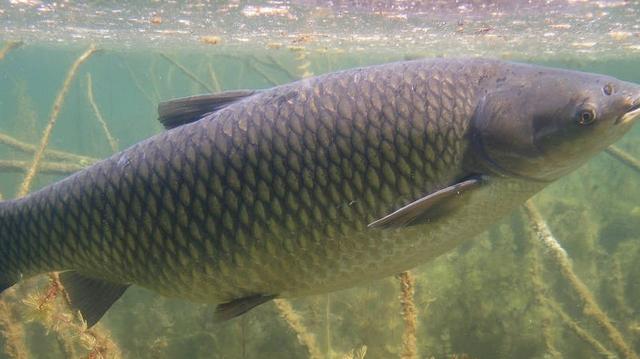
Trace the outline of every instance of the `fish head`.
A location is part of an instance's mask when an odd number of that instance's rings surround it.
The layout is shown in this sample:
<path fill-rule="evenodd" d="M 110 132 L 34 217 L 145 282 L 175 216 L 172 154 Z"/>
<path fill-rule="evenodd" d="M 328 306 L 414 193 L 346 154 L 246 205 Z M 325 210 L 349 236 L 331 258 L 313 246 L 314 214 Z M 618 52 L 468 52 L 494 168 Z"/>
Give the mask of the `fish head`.
<path fill-rule="evenodd" d="M 517 177 L 546 182 L 553 181 L 576 169 L 594 155 L 613 143 L 625 134 L 640 117 L 640 85 L 622 81 L 606 76 L 580 72 L 524 65 L 495 80 L 495 87 L 485 93 L 474 114 L 471 136 L 475 161 L 482 169 L 505 176 Z"/>

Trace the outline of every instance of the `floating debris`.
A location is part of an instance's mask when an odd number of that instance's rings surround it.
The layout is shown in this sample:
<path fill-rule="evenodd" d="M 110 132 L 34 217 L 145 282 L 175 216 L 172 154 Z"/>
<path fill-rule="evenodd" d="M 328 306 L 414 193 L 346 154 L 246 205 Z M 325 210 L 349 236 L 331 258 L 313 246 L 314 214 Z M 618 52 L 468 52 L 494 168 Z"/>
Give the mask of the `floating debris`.
<path fill-rule="evenodd" d="M 161 16 L 157 15 L 153 15 L 150 19 L 150 23 L 154 25 L 158 25 L 162 24 L 163 20 Z"/>
<path fill-rule="evenodd" d="M 213 35 L 210 35 L 206 36 L 202 36 L 201 38 L 201 42 L 208 45 L 217 45 L 221 43 L 222 39 L 218 36 Z"/>
<path fill-rule="evenodd" d="M 632 33 L 624 31 L 613 31 L 608 33 L 611 38 L 616 41 L 623 41 L 627 39 L 632 36 Z"/>

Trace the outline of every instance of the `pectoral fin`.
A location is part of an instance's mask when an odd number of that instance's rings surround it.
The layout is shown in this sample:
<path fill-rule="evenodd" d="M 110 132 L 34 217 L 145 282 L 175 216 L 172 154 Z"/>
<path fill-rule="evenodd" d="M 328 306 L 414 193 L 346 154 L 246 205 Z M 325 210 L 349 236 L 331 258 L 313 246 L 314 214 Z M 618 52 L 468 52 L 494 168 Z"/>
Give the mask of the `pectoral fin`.
<path fill-rule="evenodd" d="M 189 123 L 194 122 L 202 118 L 206 114 L 217 111 L 235 102 L 259 92 L 255 90 L 237 90 L 205 95 L 201 95 L 175 99 L 169 101 L 163 102 L 158 105 L 158 120 L 168 129 L 174 128 Z"/>
<path fill-rule="evenodd" d="M 218 305 L 216 308 L 214 316 L 214 321 L 219 322 L 228 320 L 241 315 L 261 304 L 269 301 L 275 298 L 275 295 L 255 295 L 247 297 L 241 298 L 225 303 Z"/>
<path fill-rule="evenodd" d="M 59 273 L 60 281 L 68 294 L 72 309 L 80 311 L 89 328 L 92 326 L 101 318 L 117 299 L 119 299 L 130 285 L 118 284 L 109 282 L 99 279 L 90 278 L 73 271 Z"/>
<path fill-rule="evenodd" d="M 368 225 L 369 228 L 391 228 L 411 225 L 420 223 L 437 218 L 452 211 L 460 205 L 464 203 L 464 199 L 467 194 L 481 185 L 482 181 L 481 177 L 472 177 L 430 194 L 399 209 L 388 215 L 373 222 Z"/>

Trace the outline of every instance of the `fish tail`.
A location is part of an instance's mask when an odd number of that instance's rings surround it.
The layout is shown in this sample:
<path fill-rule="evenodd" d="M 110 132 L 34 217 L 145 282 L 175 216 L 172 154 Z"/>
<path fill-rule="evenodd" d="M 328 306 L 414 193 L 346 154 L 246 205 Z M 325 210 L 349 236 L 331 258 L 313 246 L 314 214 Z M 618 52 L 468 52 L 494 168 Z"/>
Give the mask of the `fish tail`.
<path fill-rule="evenodd" d="M 11 259 L 12 255 L 10 249 L 10 237 L 8 231 L 9 226 L 7 224 L 8 210 L 11 205 L 11 201 L 1 201 L 0 204 L 0 293 L 9 288 L 18 282 L 20 278 L 20 274 L 12 270 L 12 263 Z"/>

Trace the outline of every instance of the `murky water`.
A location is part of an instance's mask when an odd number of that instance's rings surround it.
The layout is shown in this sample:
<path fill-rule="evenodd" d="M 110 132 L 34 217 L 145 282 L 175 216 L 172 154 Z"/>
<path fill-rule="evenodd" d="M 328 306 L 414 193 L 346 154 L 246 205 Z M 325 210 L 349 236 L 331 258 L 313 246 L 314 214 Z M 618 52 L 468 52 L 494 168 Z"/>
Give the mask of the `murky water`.
<path fill-rule="evenodd" d="M 264 88 L 335 70 L 413 58 L 443 56 L 485 56 L 609 74 L 628 81 L 640 82 L 640 23 L 637 19 L 640 3 L 633 1 L 551 1 L 544 5 L 508 1 L 488 2 L 473 1 L 412 3 L 326 2 L 304 1 L 162 3 L 142 1 L 126 6 L 97 1 L 91 3 L 23 1 L 0 1 L 0 17 L 0 59 L 0 192 L 6 199 L 15 196 L 32 161 L 34 147 L 39 144 L 71 65 L 92 43 L 100 49 L 81 64 L 71 80 L 46 149 L 65 153 L 46 156 L 30 190 L 35 190 L 114 152 L 114 144 L 120 150 L 163 130 L 156 120 L 157 103 L 171 98 L 231 89 Z M 124 357 L 135 358 L 357 358 L 366 351 L 365 358 L 560 358 L 637 357 L 640 347 L 640 229 L 640 173 L 604 152 L 575 172 L 550 186 L 532 200 L 570 259 L 572 270 L 532 232 L 529 218 L 521 210 L 455 250 L 412 271 L 417 324 L 415 352 L 405 339 L 407 324 L 403 315 L 403 294 L 400 278 L 387 278 L 344 291 L 262 306 L 237 319 L 219 324 L 212 321 L 214 307 L 168 298 L 134 286 L 117 302 L 94 330 L 86 331 L 66 307 L 63 296 L 46 276 L 25 281 L 0 297 L 0 358 Z M 640 158 L 640 125 L 615 145 L 636 158 Z"/>

